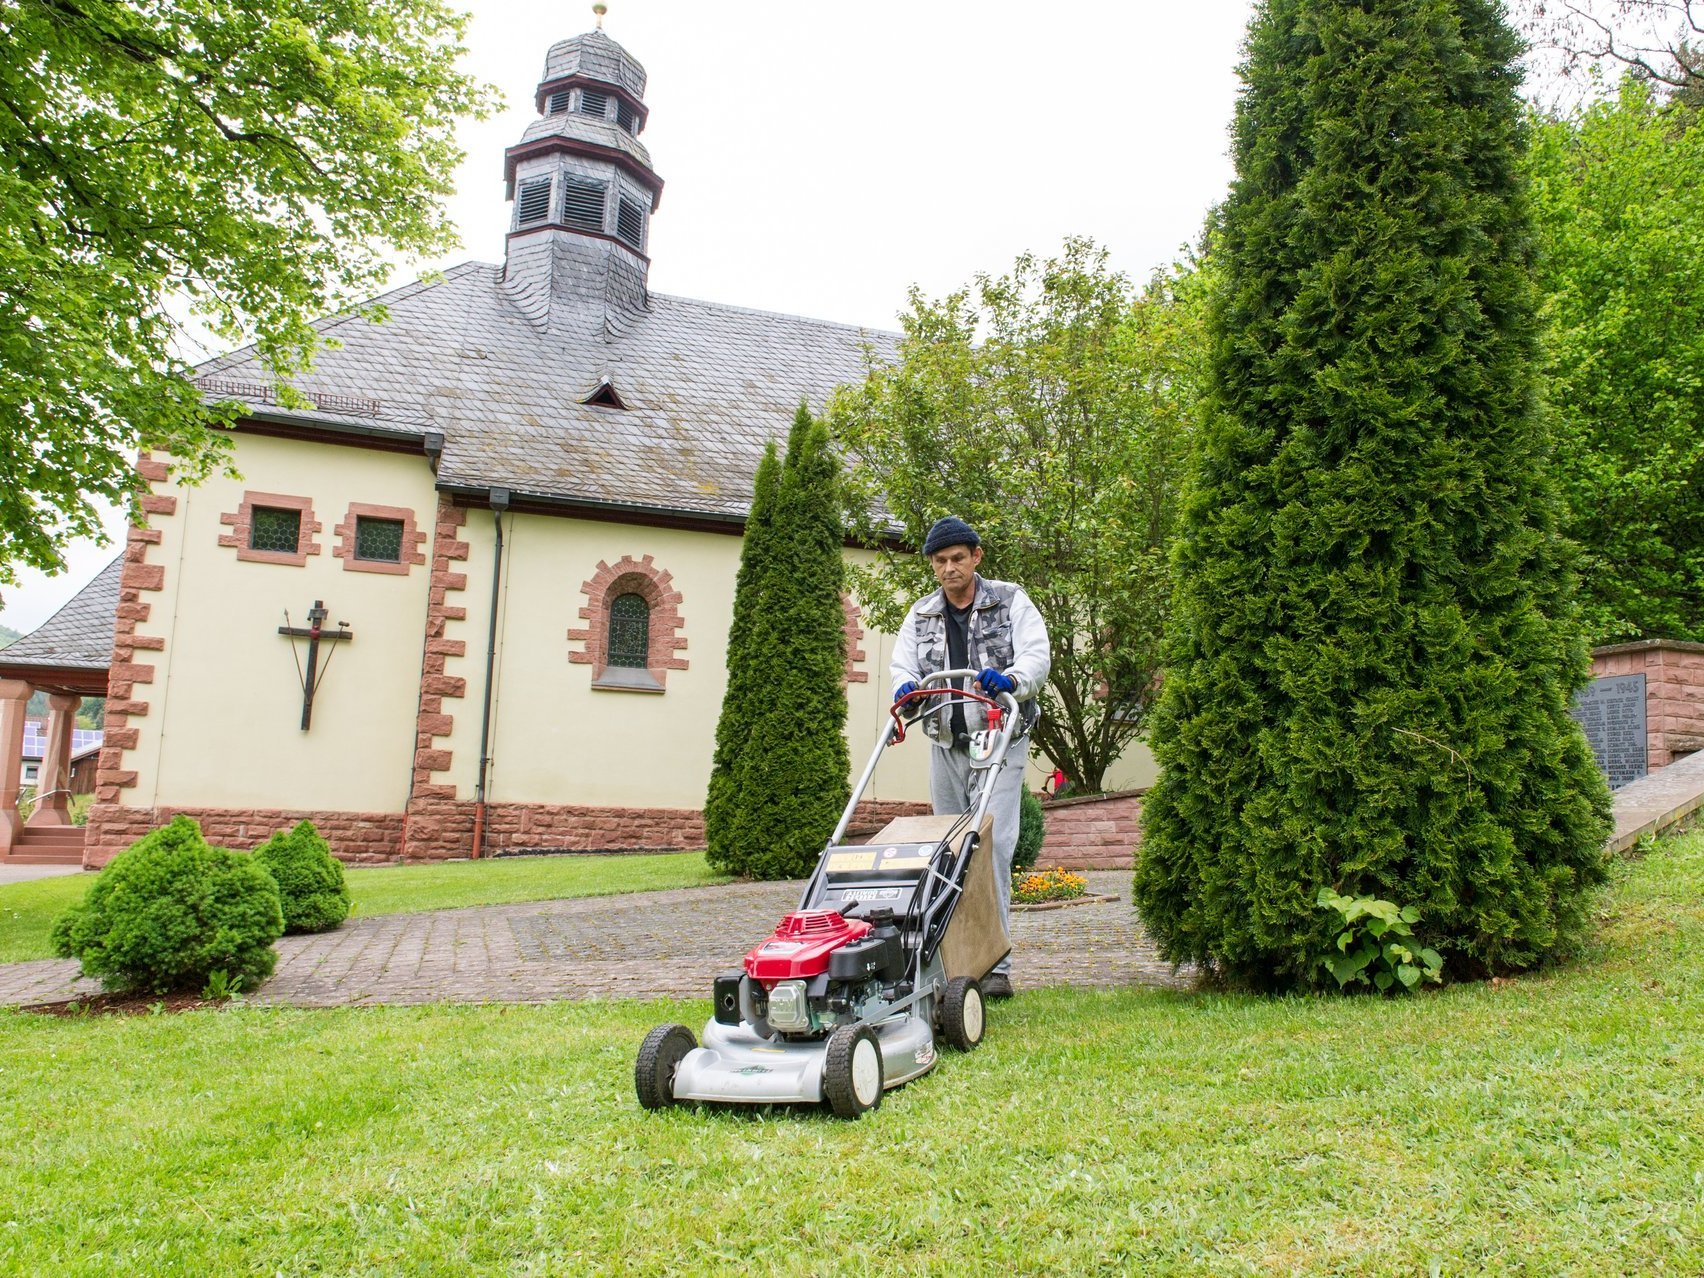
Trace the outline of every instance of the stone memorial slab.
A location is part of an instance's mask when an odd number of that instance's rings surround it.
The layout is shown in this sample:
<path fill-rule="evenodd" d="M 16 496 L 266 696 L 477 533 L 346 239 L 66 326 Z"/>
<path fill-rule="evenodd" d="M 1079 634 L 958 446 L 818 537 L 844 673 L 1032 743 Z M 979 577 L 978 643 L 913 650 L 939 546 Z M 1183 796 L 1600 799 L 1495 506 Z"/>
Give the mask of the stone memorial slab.
<path fill-rule="evenodd" d="M 1641 674 L 1596 678 L 1576 695 L 1571 712 L 1584 730 L 1599 767 L 1604 771 L 1612 791 L 1647 775 L 1646 675 Z"/>

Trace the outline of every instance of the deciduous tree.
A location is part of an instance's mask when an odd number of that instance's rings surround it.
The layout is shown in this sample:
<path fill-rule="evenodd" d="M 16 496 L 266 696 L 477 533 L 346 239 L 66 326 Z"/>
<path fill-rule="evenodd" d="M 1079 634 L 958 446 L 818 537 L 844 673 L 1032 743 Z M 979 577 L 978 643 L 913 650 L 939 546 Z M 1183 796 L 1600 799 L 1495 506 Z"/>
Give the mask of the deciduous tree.
<path fill-rule="evenodd" d="M 911 600 L 934 587 L 927 566 L 914 550 L 933 521 L 947 512 L 966 518 L 984 539 L 983 576 L 1021 583 L 1044 617 L 1052 640 L 1052 669 L 1035 741 L 1083 793 L 1100 790 L 1106 769 L 1145 727 L 1171 588 L 1168 557 L 1201 379 L 1200 317 L 1205 287 L 1200 271 L 1180 270 L 1156 278 L 1144 292 L 1107 268 L 1105 251 L 1073 238 L 1058 258 L 1020 257 L 1008 276 L 978 275 L 973 286 L 932 302 L 913 289 L 896 363 L 873 364 L 864 383 L 843 389 L 831 402 L 830 422 L 849 463 L 849 522 L 868 544 L 886 545 L 874 570 L 854 573 L 859 598 L 876 624 L 894 632 Z"/>
<path fill-rule="evenodd" d="M 1581 593 L 1589 635 L 1596 642 L 1649 637 L 1704 641 L 1704 126 L 1696 112 L 1659 103 L 1650 86 L 1627 77 L 1615 98 L 1594 103 L 1571 117 L 1539 123 L 1528 168 L 1542 247 L 1537 267 L 1549 325 L 1546 352 L 1547 392 L 1571 534 L 1582 550 Z"/>
<path fill-rule="evenodd" d="M 91 494 L 119 503 L 135 490 L 131 463 L 137 448 L 169 451 L 182 478 L 202 477 L 227 457 L 218 429 L 236 407 L 205 403 L 188 381 L 191 319 L 228 341 L 251 340 L 280 377 L 303 367 L 316 346 L 311 320 L 370 295 L 389 273 L 389 254 L 433 254 L 455 242 L 440 205 L 460 156 L 451 135 L 458 115 L 484 109 L 487 92 L 455 69 L 465 19 L 437 0 L 0 0 L 6 54 L 0 72 L 0 583 L 21 563 L 53 571 L 67 539 L 100 533 Z"/>

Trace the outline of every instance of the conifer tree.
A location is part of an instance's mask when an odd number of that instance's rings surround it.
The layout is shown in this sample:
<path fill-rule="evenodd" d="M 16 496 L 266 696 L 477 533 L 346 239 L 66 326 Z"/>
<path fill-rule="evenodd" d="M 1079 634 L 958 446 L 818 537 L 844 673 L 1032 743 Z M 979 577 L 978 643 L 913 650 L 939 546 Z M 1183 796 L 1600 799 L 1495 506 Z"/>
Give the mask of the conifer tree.
<path fill-rule="evenodd" d="M 735 869 L 762 879 L 805 875 L 815 863 L 848 797 L 849 758 L 845 739 L 843 526 L 839 514 L 838 467 L 826 428 L 801 404 L 791 431 L 774 508 L 770 562 L 761 572 L 763 595 L 745 657 L 753 666 L 741 679 L 750 696 L 741 710 L 750 729 L 734 764 L 729 844 Z"/>
<path fill-rule="evenodd" d="M 754 699 L 764 680 L 752 646 L 755 624 L 762 608 L 765 575 L 773 563 L 773 516 L 783 469 L 776 445 L 771 440 L 757 469 L 752 503 L 745 526 L 726 655 L 727 680 L 718 724 L 705 810 L 707 859 L 714 868 L 730 873 L 744 870 L 732 841 L 737 798 L 734 786 L 740 753 L 751 738 Z"/>
<path fill-rule="evenodd" d="M 1585 889 L 1604 878 L 1608 796 L 1567 706 L 1586 676 L 1586 656 L 1559 538 L 1550 460 L 1534 407 L 1535 333 L 1530 218 L 1517 176 L 1524 126 L 1512 63 L 1519 49 L 1494 0 L 1266 0 L 1252 22 L 1234 136 L 1237 178 L 1223 212 L 1221 286 L 1212 323 L 1213 399 L 1180 545 L 1178 594 L 1154 736 L 1163 776 L 1150 795 L 1134 893 L 1145 924 L 1169 959 L 1207 964 L 1234 981 L 1265 988 L 1324 985 L 1335 916 L 1315 904 L 1321 886 L 1419 908 L 1418 934 L 1460 975 L 1535 963 L 1576 941 L 1586 921 Z"/>

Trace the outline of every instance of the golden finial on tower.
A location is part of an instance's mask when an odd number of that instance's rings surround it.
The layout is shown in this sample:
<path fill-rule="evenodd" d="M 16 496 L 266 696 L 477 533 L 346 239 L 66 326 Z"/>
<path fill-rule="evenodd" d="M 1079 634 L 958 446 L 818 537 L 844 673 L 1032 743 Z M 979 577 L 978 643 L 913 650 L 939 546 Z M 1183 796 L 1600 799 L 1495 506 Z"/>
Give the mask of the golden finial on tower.
<path fill-rule="evenodd" d="M 603 28 L 603 20 L 608 8 L 607 4 L 600 1 L 592 5 L 592 9 L 596 17 L 596 28 L 601 31 Z"/>

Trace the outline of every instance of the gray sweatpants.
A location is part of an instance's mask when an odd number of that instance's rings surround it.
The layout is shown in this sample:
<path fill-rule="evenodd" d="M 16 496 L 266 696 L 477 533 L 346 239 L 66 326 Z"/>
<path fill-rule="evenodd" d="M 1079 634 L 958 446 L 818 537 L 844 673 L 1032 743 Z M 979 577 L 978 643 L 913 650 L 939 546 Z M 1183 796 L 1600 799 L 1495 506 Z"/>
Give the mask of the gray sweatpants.
<path fill-rule="evenodd" d="M 1012 742 L 1004 762 L 995 779 L 988 812 L 992 819 L 994 867 L 1002 924 L 1010 935 L 1011 870 L 1018 836 L 1021 798 L 1027 766 L 1028 736 Z M 934 745 L 930 752 L 930 796 L 935 815 L 964 813 L 970 810 L 972 770 L 967 752 Z M 1009 956 L 996 965 L 995 971 L 1009 972 Z"/>

